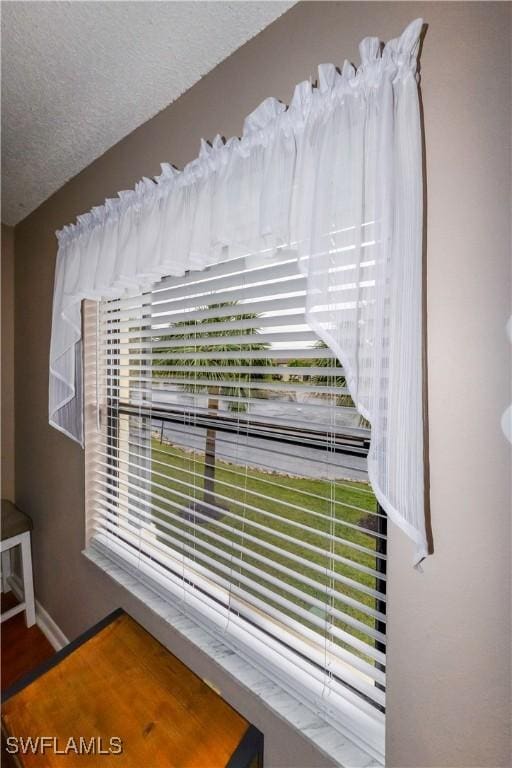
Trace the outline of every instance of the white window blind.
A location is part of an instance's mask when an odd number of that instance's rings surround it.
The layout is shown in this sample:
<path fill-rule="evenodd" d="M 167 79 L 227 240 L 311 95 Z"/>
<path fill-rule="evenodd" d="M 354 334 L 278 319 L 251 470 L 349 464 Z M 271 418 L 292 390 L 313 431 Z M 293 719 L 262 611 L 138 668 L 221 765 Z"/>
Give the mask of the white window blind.
<path fill-rule="evenodd" d="M 297 272 L 296 255 L 284 250 L 272 258 L 240 257 L 182 277 L 166 278 L 140 297 L 103 301 L 98 306 L 96 368 L 92 399 L 98 404 L 98 425 L 87 445 L 90 486 L 88 522 L 90 542 L 123 558 L 140 577 L 165 583 L 176 598 L 214 624 L 239 647 L 255 655 L 336 719 L 348 703 L 381 729 L 385 699 L 385 594 L 386 520 L 367 481 L 366 458 L 371 432 L 349 398 L 342 366 L 308 326 L 305 317 L 306 278 Z"/>

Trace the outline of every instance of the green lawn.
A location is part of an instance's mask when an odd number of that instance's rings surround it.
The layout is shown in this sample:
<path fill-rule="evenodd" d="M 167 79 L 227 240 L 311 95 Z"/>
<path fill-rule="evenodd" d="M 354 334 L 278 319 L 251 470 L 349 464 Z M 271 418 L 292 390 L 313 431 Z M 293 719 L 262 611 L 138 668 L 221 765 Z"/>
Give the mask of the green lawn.
<path fill-rule="evenodd" d="M 228 568 L 233 582 L 238 583 L 238 573 L 246 576 L 253 584 L 241 584 L 246 591 L 304 623 L 305 618 L 296 616 L 292 607 L 283 607 L 267 596 L 261 595 L 255 587 L 259 584 L 314 616 L 323 618 L 321 609 L 313 604 L 311 598 L 325 602 L 325 585 L 335 585 L 337 594 L 329 603 L 359 623 L 354 627 L 339 619 L 334 624 L 365 642 L 373 643 L 364 626 L 375 628 L 375 617 L 344 602 L 343 597 L 352 598 L 375 610 L 375 597 L 359 590 L 356 585 L 376 589 L 376 576 L 357 568 L 357 563 L 364 568 L 375 569 L 375 537 L 349 526 L 358 525 L 366 527 L 376 509 L 376 502 L 368 484 L 292 477 L 279 473 L 251 469 L 216 459 L 215 490 L 217 504 L 223 508 L 218 519 L 209 519 L 194 527 L 194 548 L 196 553 L 214 558 L 218 566 L 204 565 L 225 577 Z M 203 497 L 204 454 L 190 451 L 153 439 L 152 493 L 159 497 L 154 502 L 176 515 L 177 519 L 161 518 L 170 522 L 175 530 L 169 530 L 162 521 L 159 537 L 161 541 L 179 550 L 183 544 L 192 545 L 179 532 L 192 529 L 183 518 L 183 508 L 189 508 L 189 503 L 178 494 L 186 494 L 201 501 Z M 246 566 L 255 566 L 264 573 L 300 591 L 301 595 L 290 595 L 287 591 L 250 572 Z M 326 538 L 321 534 L 333 534 L 345 540 L 332 545 L 331 553 L 347 561 L 335 561 L 326 552 Z M 350 583 L 332 582 L 324 572 L 334 562 L 335 572 Z M 214 555 L 205 544 L 217 546 L 225 555 Z M 314 580 L 314 585 L 301 583 L 298 574 Z M 306 621 L 311 628 L 323 635 L 323 628 Z M 280 538 L 279 533 L 295 537 L 293 542 Z M 300 565 L 293 556 L 304 558 L 309 565 Z M 250 552 L 241 555 L 235 545 L 240 545 Z M 258 555 L 268 558 L 271 564 L 258 561 Z M 233 558 L 243 558 L 243 563 L 233 562 Z M 251 542 L 250 536 L 258 537 L 259 542 Z M 295 509 L 286 505 L 295 505 L 306 509 Z M 285 573 L 279 569 L 280 565 L 289 570 Z M 222 542 L 213 538 L 222 535 Z M 250 508 L 259 507 L 261 512 Z"/>

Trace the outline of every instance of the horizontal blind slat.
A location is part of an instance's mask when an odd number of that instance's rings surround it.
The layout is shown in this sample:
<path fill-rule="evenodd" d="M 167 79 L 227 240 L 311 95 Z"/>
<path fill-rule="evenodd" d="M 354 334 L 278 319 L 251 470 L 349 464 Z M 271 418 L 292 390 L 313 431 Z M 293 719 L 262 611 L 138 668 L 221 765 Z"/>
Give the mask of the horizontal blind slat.
<path fill-rule="evenodd" d="M 245 501 L 241 501 L 217 492 L 215 496 L 223 501 L 229 502 L 266 516 L 274 520 L 281 520 L 288 525 L 300 527 L 304 531 L 308 530 L 324 537 L 331 542 L 335 542 L 372 556 L 375 554 L 372 550 L 335 535 L 331 535 L 314 529 L 309 525 L 302 524 L 261 508 L 250 505 Z M 151 466 L 146 467 L 133 461 L 137 456 L 133 453 L 130 460 L 116 456 L 116 464 L 120 464 L 140 470 L 146 473 L 151 473 L 150 483 L 156 487 L 164 489 L 164 485 L 153 481 L 153 477 L 163 478 L 184 487 L 190 487 L 190 483 L 176 477 L 172 478 L 152 468 L 155 462 L 151 459 Z M 305 508 L 280 499 L 280 504 L 288 509 L 299 512 L 304 512 Z M 244 495 L 254 496 L 265 501 L 271 501 L 273 497 L 254 491 L 245 491 Z M 226 488 L 226 492 L 230 489 L 240 490 L 239 486 L 221 481 L 216 482 Z M 181 474 L 192 474 L 199 477 L 199 473 L 191 473 L 180 467 Z M 318 513 L 315 517 L 325 520 L 330 520 L 326 516 Z M 110 458 L 107 452 L 100 451 L 99 453 L 106 458 Z M 147 462 L 148 458 L 141 456 L 142 460 Z M 310 510 L 309 514 L 314 515 Z"/>
<path fill-rule="evenodd" d="M 305 312 L 294 314 L 276 314 L 257 317 L 257 324 L 259 329 L 263 328 L 278 329 L 283 326 L 300 329 L 308 329 Z M 136 338 L 150 338 L 159 333 L 164 333 L 171 336 L 178 336 L 197 331 L 197 324 L 181 324 L 177 327 L 172 321 L 165 323 L 155 323 L 153 327 L 147 328 L 145 324 L 136 329 Z M 118 339 L 129 339 L 133 337 L 134 333 L 133 329 L 124 327 L 130 320 L 110 322 L 104 319 L 100 319 L 100 329 L 108 340 L 114 342 Z M 208 322 L 208 332 L 219 332 L 252 329 L 255 324 L 254 319 L 246 319 L 230 320 L 226 322 Z"/>
<path fill-rule="evenodd" d="M 306 383 L 263 381 L 255 379 L 243 382 L 243 388 L 249 390 L 262 390 L 274 392 L 281 392 L 298 395 L 307 394 L 317 395 L 321 397 L 325 395 L 332 395 L 347 394 L 349 390 L 345 387 L 339 387 L 324 385 L 320 383 L 312 385 Z M 148 383 L 154 383 L 155 387 L 146 389 L 145 391 L 157 392 L 161 388 L 164 392 L 169 391 L 184 393 L 183 389 L 168 388 L 167 384 L 178 384 L 183 386 L 192 385 L 199 388 L 211 388 L 212 382 L 198 378 L 170 377 L 155 377 L 133 374 L 129 380 L 129 385 L 136 386 L 139 382 Z M 120 381 L 120 377 L 114 374 L 107 374 L 103 377 L 108 389 L 126 385 Z M 215 386 L 221 388 L 236 388 L 236 383 L 231 380 L 215 379 Z"/>
<path fill-rule="evenodd" d="M 201 505 L 208 509 L 208 515 L 195 510 L 195 515 L 198 519 L 210 522 L 213 515 L 221 515 L 229 518 L 234 522 L 250 525 L 244 516 L 222 508 L 215 504 L 201 500 Z M 131 473 L 126 473 L 131 480 L 117 478 L 117 482 L 123 483 L 144 497 L 151 496 L 155 499 L 179 509 L 183 509 L 183 503 L 179 504 L 174 502 L 158 493 L 133 484 L 133 480 L 141 480 Z M 329 557 L 333 560 L 350 568 L 373 577 L 379 579 L 381 574 L 374 569 L 366 566 L 357 561 L 334 552 L 329 551 Z M 272 529 L 272 534 L 275 538 L 294 545 L 298 544 L 304 549 L 324 557 L 326 551 L 302 539 L 290 535 L 276 529 Z M 172 494 L 186 502 L 197 501 L 197 497 L 174 490 Z M 268 532 L 268 527 L 251 519 L 250 526 L 263 532 Z M 95 469 L 96 473 L 104 477 L 109 477 L 108 473 L 100 469 Z M 303 566 L 308 566 L 308 561 L 304 558 L 297 558 Z M 228 531 L 232 529 L 217 520 L 216 525 L 225 527 Z M 261 546 L 267 547 L 267 542 L 263 539 L 259 540 Z M 302 531 L 308 527 L 296 524 Z M 159 487 L 156 483 L 151 484 Z M 220 494 L 215 495 L 222 498 Z M 381 559 L 385 557 L 380 555 Z"/>
<path fill-rule="evenodd" d="M 131 354 L 138 349 L 163 349 L 172 356 L 172 350 L 177 350 L 184 347 L 193 354 L 194 345 L 202 348 L 223 346 L 228 344 L 234 346 L 238 344 L 245 346 L 263 344 L 309 341 L 316 341 L 317 337 L 313 332 L 304 330 L 268 333 L 260 332 L 256 334 L 236 334 L 215 336 L 213 331 L 208 328 L 208 336 L 204 335 L 204 331 L 196 330 L 195 334 L 193 329 L 179 334 L 167 334 L 165 329 L 152 333 L 152 341 L 147 341 L 147 337 L 139 337 L 136 333 L 127 338 L 120 338 L 116 347 L 121 354 Z M 257 325 L 259 321 L 252 321 L 253 326 Z M 332 352 L 328 357 L 334 359 Z"/>
<path fill-rule="evenodd" d="M 147 320 L 152 323 L 164 322 L 167 317 L 171 323 L 180 322 L 184 320 L 190 321 L 193 315 L 194 321 L 233 316 L 233 306 L 227 306 L 210 309 L 198 309 L 194 311 L 193 307 L 183 311 L 166 312 L 160 307 L 157 313 L 141 307 L 136 310 L 128 309 L 111 310 L 110 322 L 126 320 L 142 324 L 142 320 Z M 237 307 L 237 314 L 242 315 L 248 312 L 260 314 L 270 312 L 279 313 L 289 310 L 295 310 L 304 311 L 305 297 L 303 293 L 297 295 L 264 299 L 248 303 L 240 303 Z M 315 312 L 315 315 L 321 317 L 322 312 Z"/>
<path fill-rule="evenodd" d="M 192 546 L 181 544 L 181 553 L 178 549 L 173 553 L 178 556 L 186 553 L 210 565 L 214 569 L 207 574 L 215 583 L 236 594 L 242 595 L 249 604 L 256 603 L 259 609 L 265 607 L 255 595 L 242 589 L 227 578 L 219 576 L 216 570 L 226 573 L 231 574 L 232 570 L 216 560 L 209 557 Z M 318 627 L 320 631 L 325 631 L 325 621 L 279 594 L 273 592 L 257 581 L 252 580 L 238 571 L 234 574 L 239 583 L 245 583 L 252 589 L 312 624 Z M 344 624 L 352 618 L 332 609 L 328 612 L 332 618 L 336 618 Z M 300 597 L 307 602 L 320 607 L 323 602 L 303 592 Z M 261 576 L 255 569 L 251 569 L 250 565 L 233 557 L 233 562 L 242 562 L 245 570 Z M 152 545 L 164 552 L 166 549 L 164 545 L 159 546 L 158 542 L 152 540 L 152 535 L 150 538 Z M 140 528 L 151 534 L 151 530 L 142 523 L 136 525 L 132 526 Z M 339 627 L 335 626 L 330 628 L 327 633 L 337 635 Z M 162 539 L 172 540 L 170 536 L 161 531 Z M 104 522 L 106 518 L 100 511 L 99 516 L 100 521 Z M 292 587 L 288 586 L 288 594 L 293 595 Z M 279 615 L 280 621 L 286 621 L 286 617 Z M 120 519 L 114 517 L 110 520 L 115 523 Z M 267 573 L 263 577 L 272 582 Z M 376 679 L 381 677 L 377 668 Z M 134 533 L 132 528 L 131 532 L 136 536 L 141 534 Z M 214 552 L 216 548 L 211 548 Z M 142 538 L 140 543 L 142 547 Z"/>
<path fill-rule="evenodd" d="M 299 366 L 292 368 L 276 364 L 263 366 L 255 365 L 250 366 L 250 374 L 282 375 L 288 375 L 293 371 L 294 375 L 316 376 L 325 376 L 325 368 L 317 366 Z M 209 373 L 230 374 L 246 374 L 248 371 L 248 366 L 233 365 L 206 365 L 201 367 L 201 374 Z M 108 366 L 110 371 L 119 371 L 121 376 L 128 376 L 132 370 L 137 375 L 137 369 L 149 369 L 148 365 L 139 366 L 128 363 L 111 362 L 109 359 Z M 150 369 L 154 372 L 163 372 L 167 373 L 184 372 L 197 373 L 197 366 L 192 365 L 168 366 L 153 365 Z M 344 371 L 342 367 L 334 368 L 331 375 L 340 377 L 344 376 Z"/>
<path fill-rule="evenodd" d="M 300 616 L 323 631 L 325 631 L 325 620 L 307 611 L 283 596 L 272 592 L 259 583 L 251 580 L 236 572 L 236 578 L 246 583 L 253 589 L 285 608 L 298 616 Z M 368 636 L 373 636 L 371 628 L 358 621 L 351 616 L 337 611 L 331 607 L 328 612 L 332 617 L 352 626 Z M 332 623 L 327 631 L 341 641 L 348 642 L 347 632 Z M 184 550 L 191 552 L 205 562 L 212 562 L 210 558 L 191 546 L 181 544 Z M 307 597 L 309 602 L 321 606 L 322 602 L 301 592 L 301 598 Z M 218 562 L 214 561 L 216 569 L 230 573 L 230 569 Z M 232 582 L 224 581 L 225 588 L 229 590 L 237 587 Z M 250 601 L 252 597 L 249 593 L 245 593 L 245 598 Z M 287 585 L 288 593 L 293 595 L 291 586 Z M 162 532 L 162 538 L 170 538 L 166 534 Z M 176 549 L 173 554 L 178 555 L 181 553 Z M 281 621 L 286 621 L 286 616 L 281 616 Z M 132 505 L 132 510 L 136 513 L 137 508 Z M 190 541 L 195 542 L 194 537 L 189 537 Z M 250 571 L 247 562 L 244 567 Z M 212 573 L 210 578 L 215 578 L 216 574 Z M 177 530 L 171 525 L 169 530 Z M 179 535 L 184 536 L 183 532 L 179 530 Z M 141 538 L 139 546 L 143 545 Z M 354 639 L 350 634 L 350 640 Z M 264 579 L 266 574 L 262 574 Z"/>
<path fill-rule="evenodd" d="M 193 521 L 182 518 L 179 514 L 168 511 L 150 501 L 145 501 L 123 489 L 117 491 L 109 485 L 101 485 L 101 481 L 97 481 L 98 491 L 103 497 L 101 501 L 106 504 L 110 503 L 113 510 L 119 509 L 119 513 L 122 514 L 122 509 L 115 506 L 114 502 L 119 502 L 119 493 L 126 497 L 122 504 L 139 516 L 150 510 L 159 514 L 159 522 L 165 528 L 179 533 L 181 537 L 193 543 L 197 543 Z M 244 556 L 250 557 L 274 568 L 276 567 L 276 561 L 250 549 L 246 544 L 240 544 L 229 540 L 229 544 Z M 213 530 L 203 531 L 214 542 L 225 543 L 225 539 Z M 338 580 L 339 574 L 324 568 L 318 570 L 333 580 Z M 365 653 L 377 659 L 381 657 L 372 645 L 366 648 Z M 201 545 L 221 553 L 225 558 L 226 552 L 201 540 Z M 277 547 L 268 546 L 269 551 L 282 554 Z M 186 528 L 177 528 L 172 524 L 177 522 L 185 524 Z M 296 561 L 301 559 L 285 553 L 286 557 Z M 255 541 L 255 537 L 246 536 L 247 542 Z M 358 641 L 357 646 L 361 651 L 362 647 L 359 643 L 364 641 Z M 313 564 L 308 563 L 308 568 L 313 569 Z M 366 634 L 366 625 L 363 630 Z M 298 578 L 295 574 L 293 578 Z M 346 579 L 342 582 L 346 584 Z"/>
<path fill-rule="evenodd" d="M 154 458 L 155 453 L 172 458 L 174 453 L 167 451 L 160 451 L 153 446 L 151 450 L 151 466 L 165 467 L 177 470 L 186 474 L 199 477 L 200 473 L 192 470 L 188 470 L 183 467 L 168 461 L 165 462 Z M 300 494 L 306 498 L 310 497 L 317 500 L 322 499 L 334 507 L 339 507 L 366 514 L 372 514 L 372 510 L 368 510 L 353 504 L 307 492 L 301 489 Z M 137 451 L 144 450 L 144 446 L 140 443 L 128 440 L 127 445 L 130 449 L 116 448 L 116 459 L 120 452 L 130 457 L 147 461 L 147 456 Z M 279 504 L 328 521 L 332 520 L 330 516 L 320 513 L 299 505 L 287 502 L 280 498 Z M 348 527 L 378 538 L 383 538 L 383 534 L 359 526 L 342 519 L 336 519 L 334 524 Z M 260 483 L 285 491 L 289 491 L 289 486 L 278 483 L 268 479 L 259 479 Z M 102 456 L 109 457 L 109 445 L 105 442 L 98 442 L 97 447 Z M 224 472 L 247 481 L 247 474 L 238 472 L 231 468 L 223 468 Z M 215 480 L 221 485 L 225 485 L 235 489 L 240 489 L 239 485 L 219 480 Z M 275 498 L 250 490 L 250 494 L 270 499 Z M 158 476 L 169 477 L 162 472 L 151 470 Z M 204 466 L 214 466 L 205 462 Z M 354 487 L 346 486 L 352 491 Z M 138 449 L 133 452 L 131 448 Z"/>
<path fill-rule="evenodd" d="M 290 360 L 300 359 L 325 360 L 333 359 L 332 353 L 328 350 L 320 349 L 301 348 L 297 349 L 270 349 L 252 350 L 234 349 L 225 351 L 221 350 L 202 352 L 169 352 L 170 361 L 181 360 L 212 360 L 239 360 L 257 361 L 265 359 Z M 131 351 L 125 354 L 117 348 L 113 349 L 107 347 L 103 353 L 107 361 L 112 357 L 129 357 L 132 366 L 134 360 L 157 361 L 162 361 L 162 353 L 145 353 L 137 351 Z M 321 368 L 323 376 L 336 374 L 325 373 L 332 369 Z M 163 366 L 164 371 L 168 366 Z M 171 366 L 175 369 L 179 366 Z"/>

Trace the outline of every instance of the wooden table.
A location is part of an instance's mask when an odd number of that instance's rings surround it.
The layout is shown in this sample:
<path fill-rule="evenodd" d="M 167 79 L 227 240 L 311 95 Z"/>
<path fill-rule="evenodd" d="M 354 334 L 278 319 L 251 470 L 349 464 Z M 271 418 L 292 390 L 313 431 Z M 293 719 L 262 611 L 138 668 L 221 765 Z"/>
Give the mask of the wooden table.
<path fill-rule="evenodd" d="M 59 766 L 148 768 L 263 768 L 263 735 L 232 708 L 210 687 L 182 663 L 126 613 L 117 610 L 4 693 L 2 697 L 2 737 L 31 737 L 37 746 L 36 754 L 17 752 L 18 765 L 37 768 Z M 45 742 L 35 742 L 37 736 L 51 737 Z"/>

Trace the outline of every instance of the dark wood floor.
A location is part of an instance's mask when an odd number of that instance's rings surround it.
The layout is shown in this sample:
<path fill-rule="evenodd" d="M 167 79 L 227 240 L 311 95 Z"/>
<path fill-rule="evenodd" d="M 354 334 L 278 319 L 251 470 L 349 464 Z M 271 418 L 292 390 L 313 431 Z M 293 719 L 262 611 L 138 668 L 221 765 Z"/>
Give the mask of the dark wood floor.
<path fill-rule="evenodd" d="M 1 687 L 2 691 L 8 687 L 56 652 L 36 624 L 30 628 L 26 628 L 24 612 L 22 612 L 1 624 Z M 7 610 L 15 605 L 17 601 L 13 593 L 1 594 L 1 611 Z"/>

